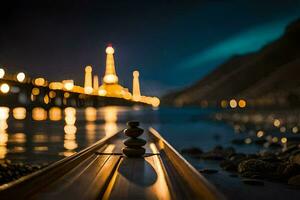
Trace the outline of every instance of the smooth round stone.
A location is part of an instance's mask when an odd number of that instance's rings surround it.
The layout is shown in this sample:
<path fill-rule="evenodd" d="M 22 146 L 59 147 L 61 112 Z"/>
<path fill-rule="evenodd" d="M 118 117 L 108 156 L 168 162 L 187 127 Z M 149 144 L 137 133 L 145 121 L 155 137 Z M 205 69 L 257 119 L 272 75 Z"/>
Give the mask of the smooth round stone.
<path fill-rule="evenodd" d="M 139 122 L 137 121 L 129 121 L 128 123 L 127 121 L 127 126 L 132 127 L 138 127 L 139 126 Z"/>
<path fill-rule="evenodd" d="M 129 137 L 137 137 L 141 135 L 142 135 L 144 130 L 140 128 L 136 127 L 134 128 L 128 128 L 124 130 L 124 134 L 128 136 Z"/>
<path fill-rule="evenodd" d="M 146 141 L 142 139 L 138 138 L 129 138 L 125 140 L 124 143 L 126 146 L 131 147 L 140 147 L 145 145 L 146 143 Z"/>
<path fill-rule="evenodd" d="M 145 153 L 145 149 L 140 147 L 132 148 L 134 147 L 126 147 L 122 149 L 123 153 L 128 157 L 140 157 L 144 155 Z"/>

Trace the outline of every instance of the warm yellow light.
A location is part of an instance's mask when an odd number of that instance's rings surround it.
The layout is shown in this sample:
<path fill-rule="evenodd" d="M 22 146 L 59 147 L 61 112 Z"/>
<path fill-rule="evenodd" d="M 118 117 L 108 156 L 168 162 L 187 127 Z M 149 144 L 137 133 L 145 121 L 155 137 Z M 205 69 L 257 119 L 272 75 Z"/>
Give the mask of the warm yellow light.
<path fill-rule="evenodd" d="M 64 129 L 65 134 L 66 132 L 65 139 L 71 140 L 69 139 L 74 139 L 76 138 L 75 134 L 77 130 L 76 126 L 72 125 L 66 125 L 65 124 Z"/>
<path fill-rule="evenodd" d="M 222 108 L 226 108 L 228 104 L 226 100 L 222 100 L 220 104 Z"/>
<path fill-rule="evenodd" d="M 13 109 L 13 117 L 18 120 L 22 120 L 26 118 L 26 108 L 22 107 L 17 107 Z"/>
<path fill-rule="evenodd" d="M 54 91 L 50 91 L 49 94 L 50 99 L 51 98 L 55 98 L 56 96 L 56 92 Z"/>
<path fill-rule="evenodd" d="M 0 91 L 5 94 L 9 92 L 10 88 L 10 87 L 7 83 L 3 83 L 0 87 Z"/>
<path fill-rule="evenodd" d="M 0 69 L 0 79 L 2 79 L 5 75 L 5 70 L 1 68 Z"/>
<path fill-rule="evenodd" d="M 102 89 L 100 89 L 99 88 L 98 93 L 100 96 L 105 96 L 107 94 L 106 90 Z"/>
<path fill-rule="evenodd" d="M 65 92 L 64 94 L 64 98 L 69 98 L 70 97 L 70 93 L 69 92 Z"/>
<path fill-rule="evenodd" d="M 96 121 L 97 117 L 97 112 L 96 108 L 92 107 L 87 107 L 85 110 L 85 117 L 87 121 L 92 122 Z"/>
<path fill-rule="evenodd" d="M 257 137 L 261 138 L 264 134 L 264 132 L 260 130 L 260 131 L 257 132 Z"/>
<path fill-rule="evenodd" d="M 76 109 L 72 107 L 67 107 L 67 109 L 66 107 L 64 111 L 65 113 L 65 121 L 67 125 L 74 125 L 76 121 Z"/>
<path fill-rule="evenodd" d="M 47 95 L 45 95 L 43 101 L 44 99 L 44 103 L 47 104 L 50 102 L 49 96 Z"/>
<path fill-rule="evenodd" d="M 51 109 L 50 107 L 49 114 L 49 119 L 52 121 L 57 121 L 61 120 L 62 116 L 62 112 L 60 108 L 58 107 L 52 107 Z"/>
<path fill-rule="evenodd" d="M 231 99 L 229 103 L 230 107 L 232 108 L 236 108 L 237 106 L 237 101 L 235 99 Z"/>
<path fill-rule="evenodd" d="M 4 121 L 8 119 L 9 115 L 9 110 L 11 110 L 7 107 L 0 107 L 0 121 Z M 0 128 L 2 131 L 1 127 Z"/>
<path fill-rule="evenodd" d="M 32 94 L 37 96 L 38 94 L 39 96 L 40 92 L 39 88 L 33 88 L 32 90 Z"/>
<path fill-rule="evenodd" d="M 151 100 L 151 103 L 153 107 L 158 107 L 160 105 L 160 101 L 159 98 L 155 97 L 154 96 Z"/>
<path fill-rule="evenodd" d="M 85 86 L 84 91 L 86 94 L 90 94 L 93 93 L 93 88 L 91 87 L 86 87 Z"/>
<path fill-rule="evenodd" d="M 242 99 L 240 100 L 239 100 L 238 104 L 240 108 L 245 108 L 246 106 L 246 101 Z"/>
<path fill-rule="evenodd" d="M 47 112 L 44 108 L 40 107 L 35 107 L 37 108 L 33 108 L 32 112 L 32 116 L 33 120 L 40 121 L 46 120 L 47 118 Z"/>
<path fill-rule="evenodd" d="M 275 119 L 273 123 L 273 124 L 275 127 L 279 127 L 281 123 L 279 119 Z"/>
<path fill-rule="evenodd" d="M 287 139 L 288 138 L 285 137 L 281 138 L 281 142 L 284 144 L 285 143 L 287 143 Z"/>
<path fill-rule="evenodd" d="M 116 75 L 112 74 L 107 74 L 109 75 L 105 75 L 103 79 L 104 82 L 108 84 L 114 83 L 118 82 L 118 77 Z"/>
<path fill-rule="evenodd" d="M 23 82 L 24 81 L 26 76 L 25 77 L 25 73 L 21 72 L 17 74 L 17 79 L 19 82 Z"/>
<path fill-rule="evenodd" d="M 278 142 L 278 138 L 277 137 L 273 137 L 272 140 L 273 143 L 277 143 Z"/>
<path fill-rule="evenodd" d="M 36 84 L 34 85 L 40 86 L 44 86 L 46 82 L 44 78 L 37 78 L 38 79 L 35 79 L 34 83 Z"/>
<path fill-rule="evenodd" d="M 55 90 L 59 90 L 63 89 L 63 83 L 59 82 L 52 82 L 49 84 L 49 88 Z"/>
<path fill-rule="evenodd" d="M 64 80 L 63 83 L 65 89 L 70 91 L 71 90 L 73 89 L 74 85 L 74 81 L 72 80 Z"/>
<path fill-rule="evenodd" d="M 109 46 L 106 48 L 106 53 L 109 54 L 114 54 L 114 50 L 113 47 Z"/>

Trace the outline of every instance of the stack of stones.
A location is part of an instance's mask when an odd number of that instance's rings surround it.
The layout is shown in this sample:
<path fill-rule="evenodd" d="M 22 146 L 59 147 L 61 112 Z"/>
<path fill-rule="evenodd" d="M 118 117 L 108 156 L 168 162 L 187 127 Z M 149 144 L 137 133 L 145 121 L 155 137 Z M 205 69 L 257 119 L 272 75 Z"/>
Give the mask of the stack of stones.
<path fill-rule="evenodd" d="M 138 138 L 141 134 L 142 135 L 144 130 L 138 127 L 139 126 L 139 122 L 135 121 L 129 121 L 131 122 L 127 122 L 127 124 L 128 128 L 124 130 L 124 134 L 129 137 L 128 139 L 124 140 L 124 143 L 126 147 L 122 149 L 123 153 L 128 157 L 140 157 L 144 155 L 145 154 L 145 150 L 142 146 L 146 145 L 146 141 L 142 139 Z"/>

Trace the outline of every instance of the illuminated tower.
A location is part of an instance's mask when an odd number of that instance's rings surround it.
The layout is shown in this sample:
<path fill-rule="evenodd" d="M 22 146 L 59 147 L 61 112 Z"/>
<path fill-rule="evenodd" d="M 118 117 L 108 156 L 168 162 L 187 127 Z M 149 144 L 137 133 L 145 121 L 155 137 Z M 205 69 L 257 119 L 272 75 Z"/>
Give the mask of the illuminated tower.
<path fill-rule="evenodd" d="M 94 91 L 98 91 L 99 85 L 98 77 L 99 76 L 95 75 L 93 77 L 93 85 Z"/>
<path fill-rule="evenodd" d="M 107 53 L 106 62 L 106 67 L 105 74 L 103 80 L 104 83 L 107 84 L 118 84 L 118 78 L 116 74 L 114 59 L 114 50 L 111 45 L 106 48 L 106 55 Z"/>
<path fill-rule="evenodd" d="M 134 71 L 133 74 L 133 89 L 132 100 L 137 101 L 139 101 L 141 98 L 140 88 L 139 79 L 139 73 L 138 71 Z"/>
<path fill-rule="evenodd" d="M 92 81 L 92 67 L 90 66 L 86 66 L 85 71 L 85 75 L 84 88 L 84 92 L 87 94 L 91 94 L 93 92 Z"/>
<path fill-rule="evenodd" d="M 131 99 L 131 94 L 129 93 L 127 88 L 125 88 L 118 83 L 118 78 L 116 74 L 114 59 L 114 50 L 111 45 L 106 48 L 106 55 L 107 53 L 106 62 L 106 67 L 105 74 L 103 78 L 103 83 L 100 87 L 98 91 L 98 94 L 101 96 L 106 96 L 115 97 Z"/>

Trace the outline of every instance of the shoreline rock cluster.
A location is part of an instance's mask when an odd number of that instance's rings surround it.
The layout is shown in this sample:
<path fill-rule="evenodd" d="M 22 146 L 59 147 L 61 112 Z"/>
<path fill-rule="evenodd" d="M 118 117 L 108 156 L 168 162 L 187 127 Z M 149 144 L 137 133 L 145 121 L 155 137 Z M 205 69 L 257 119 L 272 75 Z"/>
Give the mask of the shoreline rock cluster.
<path fill-rule="evenodd" d="M 48 165 L 47 163 L 41 164 L 28 164 L 19 162 L 17 163 L 13 163 L 9 160 L 0 160 L 0 185 L 16 180 L 26 175 L 30 174 L 47 166 Z"/>
<path fill-rule="evenodd" d="M 226 171 L 232 172 L 238 174 L 242 178 L 244 183 L 248 184 L 263 185 L 263 180 L 276 181 L 289 184 L 290 185 L 300 187 L 300 144 L 292 144 L 283 149 L 279 148 L 268 151 L 262 151 L 258 153 L 254 154 L 250 154 L 238 153 L 233 147 L 229 147 L 225 148 L 221 146 L 217 146 L 209 151 L 205 152 L 198 148 L 192 147 L 194 148 L 183 149 L 181 153 L 189 156 L 196 159 L 210 160 L 214 160 L 219 161 L 220 167 Z M 199 170 L 203 172 L 206 173 L 206 170 Z"/>

